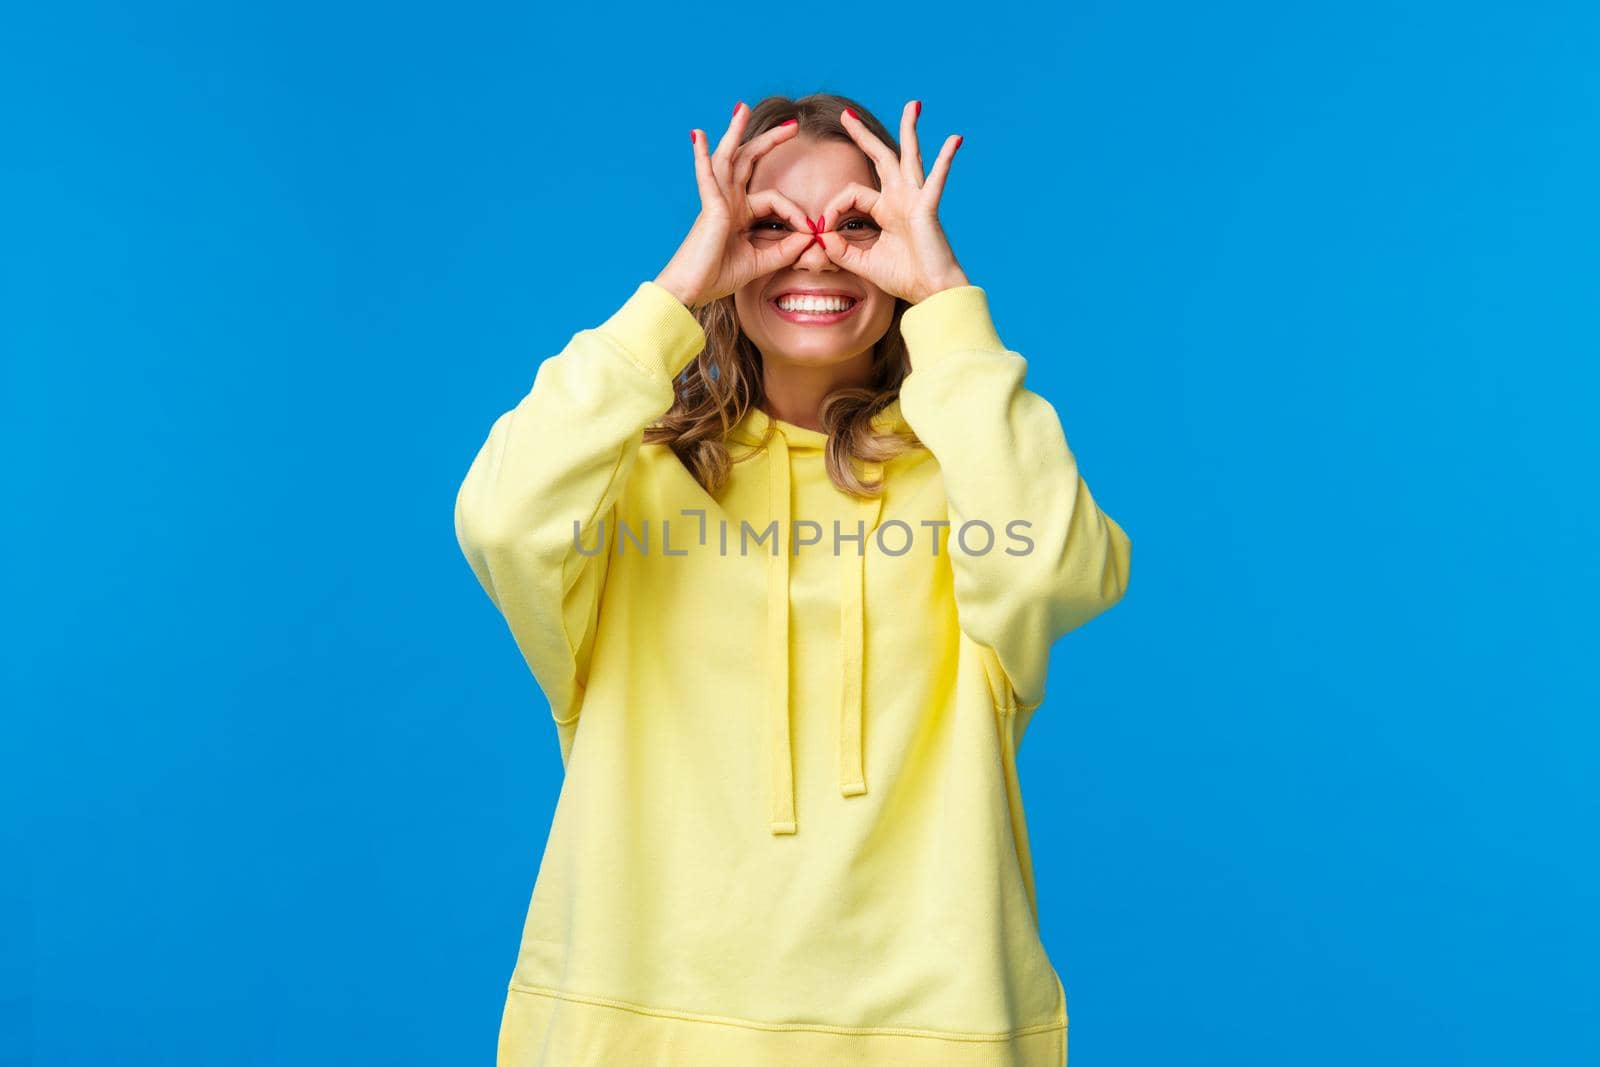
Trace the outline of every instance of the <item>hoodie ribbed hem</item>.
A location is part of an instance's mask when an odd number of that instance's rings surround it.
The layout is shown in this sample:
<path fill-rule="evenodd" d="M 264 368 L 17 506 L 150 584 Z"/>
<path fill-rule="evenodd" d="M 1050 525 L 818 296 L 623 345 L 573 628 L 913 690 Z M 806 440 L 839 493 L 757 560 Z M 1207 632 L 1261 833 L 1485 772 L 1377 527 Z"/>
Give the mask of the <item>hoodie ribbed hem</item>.
<path fill-rule="evenodd" d="M 669 381 L 694 357 L 705 349 L 706 339 L 703 328 L 689 309 L 672 293 L 653 281 L 641 282 L 627 301 L 596 329 L 620 345 L 633 363 L 655 377 Z"/>
<path fill-rule="evenodd" d="M 985 289 L 969 285 L 941 290 L 906 310 L 901 316 L 900 331 L 910 352 L 913 372 L 939 363 L 947 355 L 961 351 L 1006 351 L 993 322 Z"/>
<path fill-rule="evenodd" d="M 655 1067 L 812 1067 L 823 1064 L 871 1067 L 1066 1067 L 1068 1027 L 1063 995 L 1057 1021 L 997 1034 L 894 1028 L 843 1027 L 800 1023 L 764 1023 L 719 1016 L 689 1014 L 514 983 L 508 989 L 499 1037 L 497 1067 L 612 1067 L 619 1064 L 649 1064 Z"/>

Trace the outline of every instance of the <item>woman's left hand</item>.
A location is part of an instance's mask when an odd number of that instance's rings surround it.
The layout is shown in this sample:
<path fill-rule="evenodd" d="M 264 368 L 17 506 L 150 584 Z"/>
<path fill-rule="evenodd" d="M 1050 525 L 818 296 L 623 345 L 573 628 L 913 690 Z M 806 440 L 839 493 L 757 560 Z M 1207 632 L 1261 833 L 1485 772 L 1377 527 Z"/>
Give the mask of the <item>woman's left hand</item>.
<path fill-rule="evenodd" d="M 915 304 L 942 289 L 971 284 L 954 256 L 936 213 L 952 158 L 962 139 L 958 134 L 948 137 L 925 180 L 915 127 L 921 104 L 910 100 L 903 109 L 900 136 L 902 152 L 899 158 L 851 111 L 843 112 L 840 122 L 873 163 L 882 186 L 881 190 L 851 182 L 828 206 L 819 221 L 818 237 L 831 260 L 890 294 Z M 849 217 L 852 211 L 864 212 L 869 218 Z M 867 222 L 860 228 L 844 228 L 855 222 Z"/>

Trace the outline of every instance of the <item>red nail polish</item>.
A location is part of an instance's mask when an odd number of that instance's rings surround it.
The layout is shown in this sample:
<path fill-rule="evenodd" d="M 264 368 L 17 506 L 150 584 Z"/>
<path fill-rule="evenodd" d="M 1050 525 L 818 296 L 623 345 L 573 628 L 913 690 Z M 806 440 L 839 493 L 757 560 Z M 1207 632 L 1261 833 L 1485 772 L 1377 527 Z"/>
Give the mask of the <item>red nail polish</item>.
<path fill-rule="evenodd" d="M 738 113 L 740 108 L 744 102 L 740 101 L 735 104 L 732 115 L 736 116 Z"/>
<path fill-rule="evenodd" d="M 844 113 L 857 120 L 860 121 L 859 117 L 852 108 L 844 108 Z"/>
<path fill-rule="evenodd" d="M 961 145 L 964 139 L 963 135 L 957 135 L 955 146 L 958 150 Z"/>
<path fill-rule="evenodd" d="M 783 126 L 794 125 L 799 121 L 796 118 L 792 118 L 778 125 Z"/>
<path fill-rule="evenodd" d="M 696 142 L 696 131 L 693 129 L 691 129 L 690 134 L 692 143 Z"/>
<path fill-rule="evenodd" d="M 915 101 L 914 117 L 920 117 L 921 108 L 922 106 L 920 100 Z"/>

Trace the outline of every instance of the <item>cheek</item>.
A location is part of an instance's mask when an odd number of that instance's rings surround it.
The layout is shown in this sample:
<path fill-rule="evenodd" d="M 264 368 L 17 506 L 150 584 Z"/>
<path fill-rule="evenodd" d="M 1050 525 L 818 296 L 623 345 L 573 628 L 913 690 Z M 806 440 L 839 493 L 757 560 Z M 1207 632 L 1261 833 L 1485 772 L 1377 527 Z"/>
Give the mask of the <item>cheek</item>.
<path fill-rule="evenodd" d="M 751 295 L 740 293 L 735 295 L 734 304 L 735 311 L 740 327 L 748 333 L 753 328 L 758 328 L 759 318 L 761 309 L 759 297 Z"/>
<path fill-rule="evenodd" d="M 874 295 L 872 306 L 870 310 L 873 323 L 885 328 L 892 319 L 896 305 L 894 298 L 884 293 Z"/>
<path fill-rule="evenodd" d="M 736 299 L 735 308 L 740 332 L 759 349 L 766 349 L 772 346 L 772 333 L 773 325 L 766 316 L 762 301 L 757 297 Z"/>

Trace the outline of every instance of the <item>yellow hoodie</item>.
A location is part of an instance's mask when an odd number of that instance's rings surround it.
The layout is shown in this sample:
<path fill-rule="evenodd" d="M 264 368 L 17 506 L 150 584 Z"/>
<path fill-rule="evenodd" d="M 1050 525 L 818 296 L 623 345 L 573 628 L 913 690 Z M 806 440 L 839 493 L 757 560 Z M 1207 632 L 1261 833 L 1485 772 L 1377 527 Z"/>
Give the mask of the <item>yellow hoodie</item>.
<path fill-rule="evenodd" d="M 868 480 L 887 479 L 883 496 L 858 500 L 827 479 L 823 433 L 752 411 L 732 431 L 733 477 L 713 499 L 664 444 L 642 445 L 643 429 L 672 407 L 678 374 L 707 343 L 696 317 L 664 287 L 645 281 L 610 318 L 540 364 L 530 392 L 495 422 L 458 491 L 454 521 L 461 548 L 549 701 L 566 770 L 503 1009 L 499 1067 L 879 1067 L 1058 1067 L 1067 1061 L 1065 990 L 1040 940 L 1032 866 L 1015 759 L 1027 723 L 1043 699 L 1052 642 L 1118 602 L 1129 582 L 1130 538 L 1092 499 L 1051 404 L 1024 386 L 1026 360 L 1000 343 L 981 287 L 945 289 L 905 311 L 901 323 L 913 368 L 878 423 L 911 428 L 925 447 L 860 469 Z"/>

